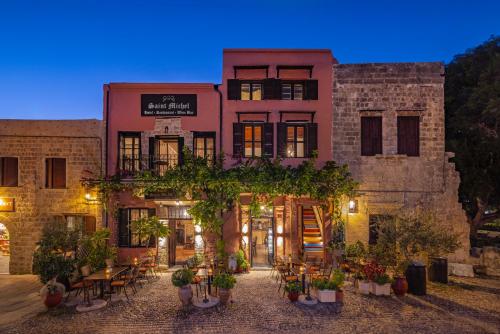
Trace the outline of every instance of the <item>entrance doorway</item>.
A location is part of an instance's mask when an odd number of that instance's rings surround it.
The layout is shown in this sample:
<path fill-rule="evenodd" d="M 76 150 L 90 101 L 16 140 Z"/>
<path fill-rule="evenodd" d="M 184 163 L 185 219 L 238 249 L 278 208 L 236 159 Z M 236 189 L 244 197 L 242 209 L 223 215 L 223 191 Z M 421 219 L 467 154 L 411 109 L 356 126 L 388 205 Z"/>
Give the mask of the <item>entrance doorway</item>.
<path fill-rule="evenodd" d="M 274 242 L 273 223 L 273 219 L 269 217 L 263 218 L 252 218 L 251 225 L 250 243 L 251 263 L 252 267 L 269 267 L 272 265 L 274 258 Z"/>
<path fill-rule="evenodd" d="M 0 274 L 9 274 L 10 251 L 10 240 L 9 233 L 5 225 L 1 223 L 0 224 Z"/>
<path fill-rule="evenodd" d="M 169 220 L 169 223 L 171 231 L 169 238 L 169 265 L 181 265 L 186 263 L 189 258 L 195 256 L 195 226 L 192 220 Z"/>

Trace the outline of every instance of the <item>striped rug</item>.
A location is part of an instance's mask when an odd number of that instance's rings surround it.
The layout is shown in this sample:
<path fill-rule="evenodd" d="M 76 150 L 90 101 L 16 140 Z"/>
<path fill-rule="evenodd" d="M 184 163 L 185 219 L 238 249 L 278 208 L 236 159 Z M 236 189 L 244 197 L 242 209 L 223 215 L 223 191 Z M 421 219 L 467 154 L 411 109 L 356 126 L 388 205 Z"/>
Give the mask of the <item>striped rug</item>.
<path fill-rule="evenodd" d="M 315 257 L 322 256 L 323 254 L 323 242 L 320 228 L 316 219 L 314 212 L 312 208 L 303 208 L 302 212 L 303 216 L 303 239 L 304 255 L 307 256 L 307 255 Z"/>

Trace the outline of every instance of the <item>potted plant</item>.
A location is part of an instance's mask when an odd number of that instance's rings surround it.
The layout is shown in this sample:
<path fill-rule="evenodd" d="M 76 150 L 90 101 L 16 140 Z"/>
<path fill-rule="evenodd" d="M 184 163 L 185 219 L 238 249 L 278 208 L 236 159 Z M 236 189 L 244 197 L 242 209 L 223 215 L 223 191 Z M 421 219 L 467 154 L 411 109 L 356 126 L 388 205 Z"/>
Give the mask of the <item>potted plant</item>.
<path fill-rule="evenodd" d="M 391 285 L 391 281 L 392 281 L 388 274 L 384 273 L 383 274 L 379 274 L 374 277 L 372 284 L 372 293 L 376 295 L 377 296 L 382 296 L 380 295 L 388 296 L 390 295 Z"/>
<path fill-rule="evenodd" d="M 336 296 L 335 298 L 337 302 L 343 302 L 344 295 L 343 290 L 343 285 L 345 280 L 345 276 L 344 272 L 340 269 L 336 269 L 333 273 L 331 279 L 331 280 L 336 287 Z"/>
<path fill-rule="evenodd" d="M 194 274 L 190 269 L 180 269 L 176 271 L 172 274 L 171 282 L 172 280 L 173 285 L 179 288 L 178 293 L 180 299 L 183 305 L 186 306 L 190 304 L 192 300 L 193 295 L 192 291 L 191 284 Z"/>
<path fill-rule="evenodd" d="M 313 286 L 314 286 L 316 290 L 316 294 L 319 301 L 325 303 L 331 303 L 336 301 L 336 292 L 337 286 L 333 280 L 323 279 L 318 279 L 313 282 Z"/>
<path fill-rule="evenodd" d="M 213 281 L 213 285 L 218 288 L 218 290 L 220 301 L 222 305 L 226 305 L 228 301 L 231 294 L 231 290 L 234 286 L 236 282 L 236 280 L 231 274 L 225 273 L 220 273 L 215 276 Z"/>
<path fill-rule="evenodd" d="M 285 287 L 285 291 L 288 292 L 288 297 L 291 302 L 295 302 L 297 301 L 301 291 L 302 291 L 302 284 L 298 281 L 290 281 L 292 282 L 288 282 Z"/>
<path fill-rule="evenodd" d="M 408 289 L 408 283 L 406 279 L 405 274 L 408 264 L 406 261 L 403 261 L 399 262 L 395 269 L 393 282 L 391 286 L 396 296 L 403 296 L 407 293 Z"/>
<path fill-rule="evenodd" d="M 47 308 L 53 308 L 59 305 L 65 292 L 65 288 L 63 284 L 57 282 L 55 278 L 53 278 L 44 285 L 40 291 L 40 294 Z"/>
<path fill-rule="evenodd" d="M 244 272 L 246 272 L 248 268 L 248 262 L 245 258 L 245 256 L 244 251 L 240 249 L 239 251 L 235 253 L 235 256 L 237 267 L 236 271 L 239 273 Z"/>

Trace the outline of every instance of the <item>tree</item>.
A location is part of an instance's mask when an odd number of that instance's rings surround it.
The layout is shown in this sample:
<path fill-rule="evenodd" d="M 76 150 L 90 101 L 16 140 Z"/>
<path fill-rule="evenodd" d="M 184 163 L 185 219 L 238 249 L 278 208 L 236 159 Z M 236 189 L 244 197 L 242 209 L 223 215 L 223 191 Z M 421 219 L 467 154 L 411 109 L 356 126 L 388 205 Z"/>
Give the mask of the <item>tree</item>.
<path fill-rule="evenodd" d="M 475 237 L 478 227 L 482 224 L 481 220 L 487 208 L 494 208 L 498 210 L 500 206 L 500 58 L 500 37 L 496 36 L 475 48 L 455 57 L 446 67 L 445 96 L 446 128 L 446 149 L 455 153 L 454 161 L 461 176 L 461 183 L 459 189 L 459 196 L 464 208 L 467 212 L 471 229 L 471 238 Z"/>
<path fill-rule="evenodd" d="M 169 227 L 159 220 L 158 216 L 153 216 L 149 217 L 143 217 L 139 219 L 132 222 L 132 226 L 134 230 L 139 236 L 140 240 L 145 242 L 147 251 L 148 254 L 149 250 L 149 247 L 151 243 L 151 238 L 155 237 L 156 247 L 156 254 L 159 255 L 159 238 L 163 238 L 169 236 L 171 231 Z"/>

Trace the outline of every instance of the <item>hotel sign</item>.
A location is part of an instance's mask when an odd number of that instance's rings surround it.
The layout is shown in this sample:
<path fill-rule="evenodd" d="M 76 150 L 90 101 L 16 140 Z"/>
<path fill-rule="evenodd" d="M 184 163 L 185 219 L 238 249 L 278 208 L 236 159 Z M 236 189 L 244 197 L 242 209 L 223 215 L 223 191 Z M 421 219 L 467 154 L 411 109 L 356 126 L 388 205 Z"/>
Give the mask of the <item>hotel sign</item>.
<path fill-rule="evenodd" d="M 0 212 L 14 212 L 15 210 L 15 199 L 13 198 L 0 197 Z"/>
<path fill-rule="evenodd" d="M 197 116 L 197 94 L 141 94 L 141 116 Z"/>

